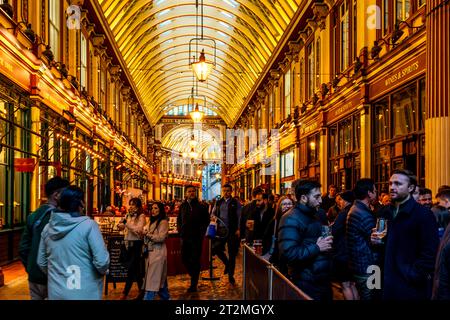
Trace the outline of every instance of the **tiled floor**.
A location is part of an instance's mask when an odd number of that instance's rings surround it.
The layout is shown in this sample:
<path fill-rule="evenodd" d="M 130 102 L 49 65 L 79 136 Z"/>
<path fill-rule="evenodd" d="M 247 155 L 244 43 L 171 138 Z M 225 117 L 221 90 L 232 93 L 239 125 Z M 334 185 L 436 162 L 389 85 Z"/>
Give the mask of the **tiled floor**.
<path fill-rule="evenodd" d="M 216 277 L 221 276 L 219 281 L 200 280 L 197 293 L 185 293 L 190 284 L 190 280 L 188 275 L 180 275 L 168 277 L 169 291 L 173 300 L 238 300 L 242 299 L 242 260 L 239 254 L 236 265 L 236 273 L 235 277 L 236 283 L 234 286 L 228 283 L 228 277 L 223 275 L 224 268 L 222 263 L 216 258 L 214 273 Z M 17 262 L 2 268 L 5 276 L 5 286 L 0 288 L 0 300 L 29 300 L 27 275 L 21 263 Z M 124 287 L 124 283 L 117 283 L 116 290 L 111 283 L 108 287 L 108 295 L 104 296 L 104 300 L 118 300 Z M 130 300 L 138 294 L 137 284 L 134 284 L 129 295 Z M 209 277 L 209 271 L 203 271 L 201 276 L 205 277 Z"/>

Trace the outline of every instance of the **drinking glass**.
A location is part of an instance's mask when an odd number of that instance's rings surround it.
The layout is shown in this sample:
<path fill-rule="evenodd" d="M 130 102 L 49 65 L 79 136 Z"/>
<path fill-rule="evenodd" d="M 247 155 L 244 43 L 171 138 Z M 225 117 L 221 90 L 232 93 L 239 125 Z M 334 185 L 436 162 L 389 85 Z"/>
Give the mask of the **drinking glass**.
<path fill-rule="evenodd" d="M 385 237 L 387 233 L 387 220 L 384 218 L 378 218 L 377 220 L 376 227 L 376 231 L 378 235 L 379 238 L 381 239 Z"/>

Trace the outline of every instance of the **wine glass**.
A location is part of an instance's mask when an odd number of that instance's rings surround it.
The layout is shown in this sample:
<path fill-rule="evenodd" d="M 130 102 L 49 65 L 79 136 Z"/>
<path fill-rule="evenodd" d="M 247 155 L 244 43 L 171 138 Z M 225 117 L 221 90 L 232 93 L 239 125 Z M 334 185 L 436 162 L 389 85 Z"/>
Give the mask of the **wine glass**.
<path fill-rule="evenodd" d="M 387 220 L 384 218 L 377 218 L 376 227 L 376 229 L 377 235 L 379 239 L 383 239 L 386 236 L 387 232 Z"/>

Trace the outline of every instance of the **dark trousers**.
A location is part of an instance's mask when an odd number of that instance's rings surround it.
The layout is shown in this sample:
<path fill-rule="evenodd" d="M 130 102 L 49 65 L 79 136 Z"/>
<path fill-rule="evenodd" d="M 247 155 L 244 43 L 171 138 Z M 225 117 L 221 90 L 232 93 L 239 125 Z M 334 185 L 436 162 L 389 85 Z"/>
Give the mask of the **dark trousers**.
<path fill-rule="evenodd" d="M 137 282 L 140 291 L 142 290 L 143 284 L 143 269 L 142 251 L 143 241 L 130 241 L 129 243 L 128 252 L 129 256 L 128 257 L 129 261 L 128 264 L 128 271 L 127 278 L 123 294 L 127 296 L 132 286 L 133 282 Z"/>
<path fill-rule="evenodd" d="M 198 239 L 182 239 L 181 249 L 182 259 L 183 263 L 187 270 L 191 278 L 191 287 L 197 287 L 198 282 L 200 273 L 201 265 L 202 245 L 203 241 L 202 237 Z"/>
<path fill-rule="evenodd" d="M 238 253 L 239 248 L 240 240 L 235 234 L 231 234 L 225 239 L 214 239 L 212 245 L 212 254 L 217 256 L 224 264 L 227 267 L 230 277 L 234 276 L 235 269 L 236 257 Z M 227 245 L 228 257 L 225 253 L 225 245 Z"/>

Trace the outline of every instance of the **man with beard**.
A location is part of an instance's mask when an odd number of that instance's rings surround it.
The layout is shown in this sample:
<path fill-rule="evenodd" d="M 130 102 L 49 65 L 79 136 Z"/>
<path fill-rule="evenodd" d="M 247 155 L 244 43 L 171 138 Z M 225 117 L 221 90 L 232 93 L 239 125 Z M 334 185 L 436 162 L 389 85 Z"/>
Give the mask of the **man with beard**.
<path fill-rule="evenodd" d="M 392 202 L 390 209 L 384 211 L 385 217 L 388 221 L 387 234 L 385 238 L 385 253 L 383 299 L 388 300 L 427 300 L 431 298 L 431 289 L 436 256 L 439 243 L 436 221 L 430 210 L 419 204 L 413 199 L 412 194 L 417 184 L 417 180 L 411 171 L 398 169 L 393 172 L 389 182 L 389 189 Z M 380 243 L 379 236 L 375 229 L 371 237 L 373 243 Z"/>
<path fill-rule="evenodd" d="M 257 239 L 262 240 L 262 255 L 265 255 L 270 249 L 274 225 L 272 224 L 275 213 L 273 209 L 268 202 L 268 195 L 262 191 L 256 194 L 256 209 L 253 213 L 254 227 L 254 235 L 253 239 Z"/>
<path fill-rule="evenodd" d="M 223 197 L 217 201 L 215 208 L 213 210 L 213 215 L 219 219 L 219 223 L 217 225 L 217 231 L 219 234 L 221 229 L 228 230 L 226 238 L 214 239 L 212 245 L 212 249 L 213 255 L 217 255 L 224 264 L 225 268 L 224 274 L 228 274 L 230 284 L 234 285 L 235 281 L 234 277 L 236 258 L 239 250 L 240 240 L 240 220 L 242 207 L 236 199 L 232 197 L 232 186 L 229 184 L 225 184 L 222 189 L 223 191 Z M 227 246 L 228 258 L 225 253 L 225 246 Z"/>
<path fill-rule="evenodd" d="M 432 192 L 430 189 L 424 188 L 420 188 L 418 202 L 425 207 L 431 210 L 433 204 L 432 201 Z"/>
<path fill-rule="evenodd" d="M 295 191 L 296 198 L 298 202 L 294 208 L 282 216 L 279 229 L 279 244 L 280 258 L 288 267 L 288 274 L 296 286 L 315 300 L 332 300 L 331 279 L 331 256 L 324 253 L 332 249 L 332 236 L 322 237 L 322 224 L 318 219 L 316 213 L 321 204 L 321 184 L 312 180 L 301 180 L 296 184 Z"/>
<path fill-rule="evenodd" d="M 196 292 L 200 273 L 202 248 L 203 239 L 210 221 L 207 207 L 200 203 L 196 195 L 196 188 L 190 184 L 185 190 L 187 196 L 185 201 L 181 204 L 177 221 L 178 231 L 182 240 L 181 251 L 183 263 L 188 271 L 191 278 L 191 285 L 187 292 Z"/>

